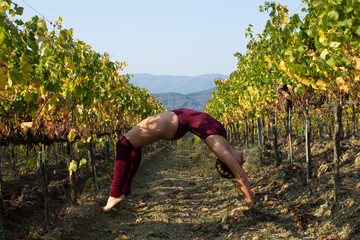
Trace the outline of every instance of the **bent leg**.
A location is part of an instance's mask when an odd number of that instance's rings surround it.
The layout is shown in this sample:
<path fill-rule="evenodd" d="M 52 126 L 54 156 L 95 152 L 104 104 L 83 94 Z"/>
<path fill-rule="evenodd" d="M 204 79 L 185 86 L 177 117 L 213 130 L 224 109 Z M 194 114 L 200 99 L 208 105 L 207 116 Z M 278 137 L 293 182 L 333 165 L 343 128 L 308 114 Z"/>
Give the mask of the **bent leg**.
<path fill-rule="evenodd" d="M 132 158 L 132 154 L 131 154 L 134 149 L 131 143 L 123 136 L 117 141 L 116 148 L 116 155 L 115 166 L 114 177 L 112 182 L 112 186 L 110 191 L 110 195 L 108 199 L 107 204 L 101 209 L 105 212 L 108 212 L 116 205 L 125 199 L 125 196 L 123 192 L 124 183 L 126 182 L 126 178 L 129 174 L 131 167 Z"/>
<path fill-rule="evenodd" d="M 132 180 L 136 173 L 141 161 L 141 147 L 157 141 L 161 139 L 172 139 L 175 135 L 178 125 L 178 119 L 175 113 L 171 112 L 165 112 L 160 114 L 150 117 L 142 121 L 128 132 L 118 141 L 115 165 L 115 171 L 109 198 L 105 207 L 102 208 L 104 212 L 108 212 L 117 204 L 124 200 L 126 196 L 130 194 L 130 188 Z"/>
<path fill-rule="evenodd" d="M 110 196 L 114 197 L 118 197 L 122 195 L 123 194 L 122 190 L 127 177 L 129 175 L 132 159 L 131 152 L 132 154 L 133 148 L 133 147 L 129 141 L 123 136 L 117 141 L 116 148 L 116 154 L 115 167 L 114 176 L 110 193 Z"/>
<path fill-rule="evenodd" d="M 123 189 L 122 191 L 125 196 L 127 196 L 131 194 L 131 184 L 134 177 L 140 165 L 141 161 L 141 155 L 142 153 L 141 148 L 137 148 L 137 149 L 132 150 L 131 154 L 131 158 L 132 160 L 130 166 L 129 172 L 124 183 Z"/>

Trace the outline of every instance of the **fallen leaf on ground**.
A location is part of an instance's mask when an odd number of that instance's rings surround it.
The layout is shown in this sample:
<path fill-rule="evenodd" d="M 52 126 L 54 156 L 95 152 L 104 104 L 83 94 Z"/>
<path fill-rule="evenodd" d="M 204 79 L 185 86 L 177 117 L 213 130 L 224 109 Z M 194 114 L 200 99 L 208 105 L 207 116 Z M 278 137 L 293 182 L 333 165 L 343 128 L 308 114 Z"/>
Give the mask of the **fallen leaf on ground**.
<path fill-rule="evenodd" d="M 201 229 L 204 225 L 204 223 L 199 223 L 194 225 L 193 224 L 192 229 L 195 231 Z"/>
<path fill-rule="evenodd" d="M 230 225 L 229 224 L 225 224 L 222 228 L 223 230 L 228 231 L 229 231 L 230 227 Z"/>
<path fill-rule="evenodd" d="M 143 224 L 144 224 L 144 219 L 140 218 L 138 219 L 136 219 L 135 224 L 137 226 Z"/>

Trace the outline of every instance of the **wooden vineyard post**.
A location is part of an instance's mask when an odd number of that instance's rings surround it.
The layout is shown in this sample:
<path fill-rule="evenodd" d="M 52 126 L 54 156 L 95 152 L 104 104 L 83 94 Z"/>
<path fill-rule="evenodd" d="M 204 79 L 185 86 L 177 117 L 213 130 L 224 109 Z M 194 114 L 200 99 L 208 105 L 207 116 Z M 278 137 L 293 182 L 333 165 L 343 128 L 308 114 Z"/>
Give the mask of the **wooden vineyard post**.
<path fill-rule="evenodd" d="M 58 143 L 54 143 L 53 146 L 53 154 L 56 164 L 58 164 L 58 157 L 57 150 L 56 150 L 58 147 Z"/>
<path fill-rule="evenodd" d="M 250 127 L 251 139 L 251 145 L 254 145 L 255 141 L 255 132 L 254 134 L 255 129 L 254 125 L 254 121 L 252 118 Z"/>
<path fill-rule="evenodd" d="M 233 134 L 232 140 L 235 145 L 237 141 L 237 131 L 235 123 L 232 123 L 232 136 Z"/>
<path fill-rule="evenodd" d="M 311 161 L 311 149 L 310 145 L 311 137 L 311 121 L 308 110 L 307 105 L 308 107 L 308 99 L 306 102 L 306 105 L 303 111 L 303 112 L 305 119 L 305 130 L 304 128 L 305 136 L 305 141 L 306 159 L 306 178 L 307 186 L 310 187 L 310 181 L 312 168 Z"/>
<path fill-rule="evenodd" d="M 239 144 L 238 137 L 238 132 L 239 134 L 238 127 L 237 123 L 233 123 L 234 131 L 234 144 L 237 145 Z"/>
<path fill-rule="evenodd" d="M 0 240 L 6 240 L 6 227 L 5 212 L 3 199 L 2 192 L 2 182 L 1 167 L 0 170 Z"/>
<path fill-rule="evenodd" d="M 322 141 L 323 138 L 324 132 L 323 128 L 324 130 L 323 124 L 324 126 L 323 121 L 323 120 L 319 115 L 317 120 L 318 124 L 318 131 L 319 137 Z"/>
<path fill-rule="evenodd" d="M 329 127 L 329 136 L 333 136 L 333 132 L 332 132 L 334 124 L 334 119 L 335 118 L 331 117 L 331 123 Z"/>
<path fill-rule="evenodd" d="M 234 142 L 235 144 L 239 144 L 239 140 L 238 142 L 239 136 L 239 130 L 238 123 L 233 123 L 234 131 Z"/>
<path fill-rule="evenodd" d="M 225 128 L 226 128 L 227 136 L 227 138 L 231 144 L 232 140 L 232 131 L 231 124 L 227 124 Z"/>
<path fill-rule="evenodd" d="M 237 139 L 236 137 L 237 143 L 238 144 L 240 144 L 241 140 L 241 138 L 240 133 L 241 135 L 240 129 L 240 125 L 238 121 L 236 124 L 237 131 L 236 134 Z"/>
<path fill-rule="evenodd" d="M 326 123 L 327 121 L 327 115 L 325 112 L 324 114 L 322 123 L 323 127 L 323 137 L 325 140 L 327 135 L 328 137 L 328 132 Z"/>
<path fill-rule="evenodd" d="M 110 138 L 107 134 L 105 144 L 106 155 L 106 158 L 107 162 L 110 162 L 110 142 L 109 144 L 110 139 L 108 138 Z"/>
<path fill-rule="evenodd" d="M 88 154 L 90 161 L 92 165 L 92 167 L 93 179 L 96 191 L 100 190 L 99 189 L 99 186 L 97 177 L 97 173 L 96 168 L 94 154 L 93 147 L 93 143 L 91 140 L 89 143 L 88 150 Z"/>
<path fill-rule="evenodd" d="M 0 168 L 0 240 L 6 240 L 6 227 L 5 212 L 3 198 L 2 192 L 3 186 L 2 179 L 1 166 Z M 3 161 L 4 155 L 2 150 L 1 152 L 1 157 L 0 155 L 1 161 Z M 2 149 L 2 146 L 0 142 L 0 146 Z"/>
<path fill-rule="evenodd" d="M 12 167 L 15 173 L 16 176 L 18 173 L 16 168 L 16 164 L 15 151 L 15 147 L 14 144 L 11 148 L 11 155 L 12 163 Z"/>
<path fill-rule="evenodd" d="M 277 136 L 278 136 L 277 129 L 277 117 L 275 112 L 275 116 L 274 116 L 272 129 L 273 133 L 273 149 L 275 153 L 275 165 L 276 167 L 280 165 L 281 163 L 281 159 L 279 155 L 278 145 Z"/>
<path fill-rule="evenodd" d="M 230 136 L 229 140 L 233 145 L 235 141 L 235 130 L 234 125 L 232 122 L 229 126 L 229 128 L 230 132 L 229 130 Z"/>
<path fill-rule="evenodd" d="M 288 128 L 287 132 L 288 136 L 288 159 L 290 167 L 291 170 L 293 165 L 293 161 L 292 144 L 292 138 L 291 133 L 292 133 L 291 114 L 291 108 L 289 108 L 288 111 L 288 122 L 287 126 Z"/>
<path fill-rule="evenodd" d="M 261 120 L 262 122 L 262 126 L 263 132 L 262 130 L 263 139 L 263 143 L 265 147 L 266 141 L 266 125 L 265 118 L 264 114 Z"/>
<path fill-rule="evenodd" d="M 1 166 L 4 166 L 5 165 L 4 158 L 5 160 L 4 148 L 0 143 L 1 160 Z"/>
<path fill-rule="evenodd" d="M 356 113 L 355 104 L 352 104 L 352 114 L 353 112 L 352 117 L 352 134 L 353 136 L 357 136 L 356 132 L 357 130 L 356 117 Z"/>
<path fill-rule="evenodd" d="M 230 143 L 234 142 L 233 141 L 233 131 L 232 124 L 229 124 L 227 128 L 228 138 Z"/>
<path fill-rule="evenodd" d="M 334 149 L 334 159 L 333 163 L 334 171 L 334 200 L 336 203 L 337 199 L 338 187 L 340 183 L 339 165 L 340 153 L 340 141 L 341 135 L 342 115 L 342 106 L 340 100 L 336 100 L 334 106 L 334 121 L 335 119 L 334 134 L 333 139 L 334 145 L 333 143 Z"/>
<path fill-rule="evenodd" d="M 49 218 L 50 208 L 50 201 L 51 199 L 49 195 L 47 183 L 46 168 L 46 162 L 45 149 L 43 144 L 41 144 L 40 147 L 38 154 L 37 164 L 37 168 L 39 176 L 40 182 L 40 186 L 43 194 L 45 209 L 45 216 L 44 227 L 48 226 L 50 222 Z"/>
<path fill-rule="evenodd" d="M 346 116 L 346 128 L 344 132 L 347 132 L 346 133 L 346 134 L 344 133 L 344 137 L 347 136 L 345 137 L 349 137 L 351 130 L 350 131 L 349 116 L 348 111 L 345 112 Z"/>
<path fill-rule="evenodd" d="M 285 138 L 289 137 L 288 136 L 289 128 L 289 118 L 288 114 L 289 112 L 288 110 L 284 110 L 286 111 L 286 115 L 285 115 L 283 120 L 285 132 Z"/>
<path fill-rule="evenodd" d="M 296 125 L 294 130 L 294 134 L 297 138 L 299 135 L 300 128 L 299 125 L 299 120 L 297 116 L 295 123 Z"/>
<path fill-rule="evenodd" d="M 245 124 L 244 135 L 245 143 L 248 149 L 249 147 L 249 128 L 248 123 L 248 119 L 246 116 L 245 120 Z"/>
<path fill-rule="evenodd" d="M 257 117 L 257 122 L 258 134 L 258 138 L 259 146 L 262 147 L 263 147 L 264 143 L 263 132 L 263 128 L 262 124 L 261 119 L 260 117 Z"/>

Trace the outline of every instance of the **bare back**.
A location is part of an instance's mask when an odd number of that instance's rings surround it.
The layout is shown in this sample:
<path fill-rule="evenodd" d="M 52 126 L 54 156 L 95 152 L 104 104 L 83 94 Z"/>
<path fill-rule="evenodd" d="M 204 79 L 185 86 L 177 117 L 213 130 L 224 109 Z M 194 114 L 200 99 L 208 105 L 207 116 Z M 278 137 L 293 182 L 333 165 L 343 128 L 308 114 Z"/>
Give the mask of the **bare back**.
<path fill-rule="evenodd" d="M 178 127 L 178 119 L 175 113 L 171 112 L 165 112 L 147 118 L 143 120 L 124 135 L 131 143 L 135 148 L 141 147 L 152 143 L 162 139 L 170 140 L 174 137 Z"/>

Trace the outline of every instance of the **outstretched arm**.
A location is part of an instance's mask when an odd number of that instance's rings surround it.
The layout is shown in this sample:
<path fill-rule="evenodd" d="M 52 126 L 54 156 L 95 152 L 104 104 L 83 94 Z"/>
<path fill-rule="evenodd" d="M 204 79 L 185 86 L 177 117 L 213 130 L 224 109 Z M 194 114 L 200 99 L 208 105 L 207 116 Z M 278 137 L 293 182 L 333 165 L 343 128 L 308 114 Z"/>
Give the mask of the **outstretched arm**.
<path fill-rule="evenodd" d="M 219 155 L 220 160 L 224 162 L 230 169 L 234 175 L 236 181 L 240 188 L 240 189 L 244 194 L 246 205 L 250 207 L 253 207 L 254 203 L 250 186 L 248 179 L 245 172 L 238 162 L 230 153 L 226 152 L 223 152 L 220 157 Z"/>
<path fill-rule="evenodd" d="M 208 146 L 215 154 L 218 158 L 228 166 L 234 175 L 236 181 L 244 195 L 246 203 L 244 204 L 250 207 L 253 207 L 254 203 L 251 190 L 248 179 L 245 172 L 236 158 L 232 152 L 232 146 L 228 143 L 226 139 L 221 136 L 217 135 L 212 135 L 205 139 L 205 142 Z"/>

